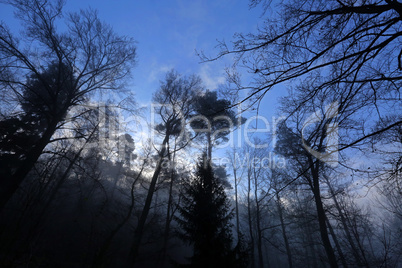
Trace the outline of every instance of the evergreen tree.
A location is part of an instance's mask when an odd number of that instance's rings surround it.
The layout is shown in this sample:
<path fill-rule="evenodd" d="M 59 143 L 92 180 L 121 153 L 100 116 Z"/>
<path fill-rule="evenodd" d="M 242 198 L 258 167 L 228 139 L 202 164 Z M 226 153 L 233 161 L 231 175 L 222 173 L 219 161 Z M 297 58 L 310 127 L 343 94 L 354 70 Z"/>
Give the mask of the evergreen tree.
<path fill-rule="evenodd" d="M 230 207 L 229 201 L 220 182 L 214 174 L 210 163 L 205 154 L 198 164 L 194 179 L 186 186 L 183 196 L 183 204 L 179 209 L 181 216 L 176 218 L 182 230 L 181 237 L 184 241 L 194 245 L 194 254 L 191 260 L 191 267 L 235 267 L 242 262 L 236 261 L 236 252 L 231 250 L 232 238 L 231 230 L 232 226 L 230 222 L 233 216 Z"/>
<path fill-rule="evenodd" d="M 246 122 L 246 118 L 240 116 L 236 116 L 236 112 L 231 108 L 232 104 L 230 100 L 224 99 L 219 99 L 216 91 L 208 91 L 201 93 L 196 96 L 193 103 L 194 117 L 191 121 L 191 126 L 195 129 L 200 129 L 209 130 L 205 132 L 205 136 L 207 143 L 207 155 L 210 160 L 212 157 L 212 148 L 214 144 L 218 144 L 222 142 L 226 142 L 230 139 L 226 137 L 233 129 L 238 127 Z"/>

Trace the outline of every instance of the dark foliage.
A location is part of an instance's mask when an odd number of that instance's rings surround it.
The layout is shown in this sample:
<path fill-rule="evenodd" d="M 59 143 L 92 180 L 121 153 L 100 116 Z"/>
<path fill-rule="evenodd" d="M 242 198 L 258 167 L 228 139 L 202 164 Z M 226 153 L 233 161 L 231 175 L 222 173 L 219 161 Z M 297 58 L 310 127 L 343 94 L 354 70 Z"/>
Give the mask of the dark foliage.
<path fill-rule="evenodd" d="M 242 264 L 236 261 L 236 252 L 231 249 L 232 240 L 231 225 L 230 221 L 233 216 L 230 207 L 229 201 L 220 182 L 214 174 L 211 166 L 205 155 L 199 162 L 194 179 L 186 186 L 183 197 L 183 204 L 179 209 L 181 216 L 176 219 L 182 229 L 181 238 L 185 241 L 194 245 L 194 254 L 191 258 L 191 267 L 236 267 L 236 263 Z"/>

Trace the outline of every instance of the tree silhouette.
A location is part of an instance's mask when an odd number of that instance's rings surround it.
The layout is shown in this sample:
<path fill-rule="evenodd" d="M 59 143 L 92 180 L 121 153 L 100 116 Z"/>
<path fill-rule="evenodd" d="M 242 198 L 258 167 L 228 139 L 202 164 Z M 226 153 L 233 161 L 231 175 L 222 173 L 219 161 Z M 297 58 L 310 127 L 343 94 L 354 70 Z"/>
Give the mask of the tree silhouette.
<path fill-rule="evenodd" d="M 70 66 L 62 62 L 58 63 L 53 61 L 41 74 L 32 74 L 28 79 L 28 83 L 24 85 L 23 92 L 20 103 L 25 113 L 29 114 L 33 114 L 49 121 L 55 116 L 56 116 L 62 111 L 64 106 L 69 106 L 75 103 L 74 97 L 77 92 L 77 88 L 75 86 L 76 79 L 73 74 L 73 68 Z"/>
<path fill-rule="evenodd" d="M 65 117 L 67 110 L 72 104 L 72 96 L 74 96 L 74 83 L 75 79 L 71 68 L 64 64 L 53 63 L 45 70 L 41 73 L 31 75 L 23 86 L 22 93 L 19 97 L 19 102 L 24 113 L 8 117 L 0 122 L 0 132 L 5 134 L 0 137 L 0 157 L 2 164 L 0 167 L 0 172 L 4 177 L 2 190 L 4 201 L 6 201 L 8 195 L 12 193 L 18 182 L 15 175 L 18 171 L 34 164 L 36 160 L 31 159 L 32 155 L 40 153 L 40 148 L 38 145 L 45 142 L 45 135 L 51 135 L 51 131 L 55 131 L 55 123 L 60 121 Z M 13 175 L 12 170 L 17 170 Z"/>
<path fill-rule="evenodd" d="M 303 85 L 308 89 L 301 95 L 299 109 L 303 108 L 304 103 L 322 93 L 329 94 L 336 89 L 345 91 L 343 98 L 339 99 L 340 109 L 351 102 L 357 102 L 356 111 L 365 112 L 373 109 L 380 112 L 373 116 L 374 121 L 384 121 L 384 109 L 391 108 L 387 110 L 387 115 L 395 115 L 395 109 L 400 101 L 399 97 L 402 78 L 400 74 L 402 69 L 402 52 L 400 51 L 402 2 L 396 0 L 366 1 L 343 1 L 339 0 L 323 1 L 306 1 L 292 0 L 288 1 L 250 0 L 250 6 L 263 5 L 267 13 L 262 22 L 264 26 L 258 28 L 257 33 L 237 34 L 231 45 L 222 41 L 219 45 L 220 51 L 214 59 L 201 54 L 202 58 L 206 61 L 214 60 L 229 55 L 233 56 L 235 65 L 246 68 L 253 78 L 249 85 L 242 85 L 235 72 L 229 80 L 235 82 L 235 92 L 238 93 L 246 89 L 250 90 L 248 96 L 242 101 L 251 100 L 250 107 L 263 99 L 269 91 L 278 85 L 290 84 Z M 372 137 L 402 124 L 400 116 L 395 117 L 374 131 L 367 131 L 368 126 L 344 145 L 345 149 L 368 140 Z"/>
<path fill-rule="evenodd" d="M 201 86 L 201 81 L 197 76 L 181 77 L 176 71 L 172 70 L 167 73 L 164 81 L 162 81 L 159 89 L 154 95 L 153 100 L 158 104 L 154 108 L 155 113 L 157 114 L 161 122 L 155 126 L 156 133 L 160 135 L 162 139 L 159 151 L 157 150 L 157 159 L 155 167 L 148 190 L 146 199 L 136 228 L 134 232 L 134 240 L 131 249 L 132 262 L 135 263 L 139 254 L 139 250 L 144 232 L 146 222 L 150 209 L 158 178 L 163 170 L 163 164 L 165 160 L 170 158 L 171 151 L 169 149 L 169 140 L 174 137 L 180 137 L 184 125 L 183 121 L 190 116 L 191 108 L 191 104 L 193 100 L 194 92 L 198 91 Z M 177 151 L 188 145 L 188 142 L 183 142 L 174 150 Z"/>
<path fill-rule="evenodd" d="M 210 160 L 212 157 L 212 148 L 214 143 L 221 141 L 225 142 L 229 139 L 226 136 L 236 127 L 244 123 L 246 119 L 242 117 L 236 117 L 236 114 L 234 110 L 230 108 L 232 104 L 228 99 L 219 99 L 216 91 L 211 91 L 207 90 L 206 92 L 197 96 L 196 97 L 193 104 L 193 108 L 196 116 L 191 122 L 191 127 L 200 130 L 200 129 L 205 130 L 207 142 L 207 155 Z"/>
<path fill-rule="evenodd" d="M 178 209 L 182 217 L 175 217 L 183 231 L 179 236 L 185 241 L 194 245 L 194 254 L 191 258 L 191 263 L 193 267 L 235 267 L 236 261 L 234 251 L 231 250 L 232 238 L 231 229 L 232 225 L 230 222 L 233 216 L 228 199 L 221 184 L 214 174 L 210 162 L 204 153 L 198 164 L 194 179 L 185 187 L 185 191 L 182 197 L 183 205 Z M 242 262 L 237 262 L 238 265 Z"/>
<path fill-rule="evenodd" d="M 73 107 L 79 104 L 92 92 L 102 90 L 117 90 L 122 88 L 124 78 L 130 74 L 131 68 L 135 61 L 136 51 L 132 39 L 117 35 L 110 26 L 104 23 L 99 19 L 96 11 L 88 10 L 70 14 L 64 17 L 62 12 L 64 1 L 24 0 L 20 1 L 7 1 L 15 10 L 16 17 L 23 22 L 24 34 L 19 38 L 1 21 L 0 26 L 0 84 L 8 99 L 0 99 L 0 107 L 7 102 L 7 107 L 14 105 L 15 109 L 10 109 L 2 115 L 1 130 L 7 129 L 6 134 L 0 137 L 0 158 L 12 157 L 18 161 L 1 161 L 0 172 L 2 179 L 0 183 L 0 211 L 18 188 L 27 175 L 33 168 L 47 145 L 52 142 L 52 137 L 66 122 L 66 114 Z M 60 33 L 56 26 L 59 18 L 65 18 L 65 22 L 68 29 L 67 33 Z M 13 148 L 8 148 L 6 144 L 14 144 Z M 71 118 L 75 118 L 77 114 L 72 114 Z"/>

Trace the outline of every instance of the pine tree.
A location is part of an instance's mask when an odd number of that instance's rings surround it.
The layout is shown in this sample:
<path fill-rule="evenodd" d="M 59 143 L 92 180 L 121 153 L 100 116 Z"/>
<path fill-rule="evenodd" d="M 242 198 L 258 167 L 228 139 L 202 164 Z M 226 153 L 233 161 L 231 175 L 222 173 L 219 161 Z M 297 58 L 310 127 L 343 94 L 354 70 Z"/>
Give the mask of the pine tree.
<path fill-rule="evenodd" d="M 236 253 L 231 248 L 233 238 L 231 231 L 232 226 L 231 221 L 233 214 L 230 207 L 229 201 L 226 195 L 223 187 L 218 179 L 214 174 L 210 163 L 205 156 L 199 161 L 195 175 L 193 179 L 185 188 L 183 196 L 183 204 L 179 209 L 181 216 L 176 218 L 182 230 L 181 237 L 184 241 L 194 246 L 194 254 L 191 260 L 191 267 L 238 267 L 236 259 Z"/>

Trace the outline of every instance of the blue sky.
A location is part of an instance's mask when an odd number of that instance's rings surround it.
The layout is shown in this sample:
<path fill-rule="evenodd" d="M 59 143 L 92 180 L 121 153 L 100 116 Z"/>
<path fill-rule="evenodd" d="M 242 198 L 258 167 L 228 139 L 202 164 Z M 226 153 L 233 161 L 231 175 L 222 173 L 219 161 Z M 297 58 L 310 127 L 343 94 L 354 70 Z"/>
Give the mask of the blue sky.
<path fill-rule="evenodd" d="M 101 19 L 111 25 L 117 33 L 133 37 L 137 42 L 138 62 L 136 67 L 133 71 L 133 78 L 129 87 L 135 92 L 138 102 L 145 104 L 151 100 L 152 94 L 159 86 L 159 80 L 163 79 L 165 72 L 173 68 L 183 74 L 199 74 L 207 88 L 213 90 L 217 88 L 219 84 L 224 82 L 224 68 L 232 63 L 230 56 L 215 62 L 207 63 L 200 63 L 200 59 L 194 51 L 203 51 L 208 55 L 214 56 L 219 51 L 214 47 L 218 44 L 217 40 L 232 41 L 234 33 L 247 33 L 255 31 L 263 13 L 261 7 L 250 9 L 248 0 L 144 0 L 140 1 L 126 0 L 104 1 L 89 0 L 85 1 L 79 0 L 66 0 L 66 5 L 64 11 L 76 11 L 90 7 L 97 10 Z M 12 27 L 15 22 L 12 15 L 12 9 L 0 3 L 0 18 Z M 261 113 L 267 112 L 271 116 L 276 98 L 276 94 L 273 94 L 263 102 Z"/>
<path fill-rule="evenodd" d="M 151 101 L 151 93 L 159 87 L 159 80 L 163 79 L 166 72 L 173 68 L 183 74 L 197 74 L 201 76 L 206 87 L 213 90 L 224 81 L 224 67 L 231 64 L 230 58 L 211 63 L 200 63 L 200 58 L 196 55 L 195 50 L 202 51 L 210 55 L 217 53 L 217 39 L 230 41 L 236 32 L 249 32 L 255 29 L 260 19 L 261 9 L 249 9 L 247 0 L 219 0 L 209 1 L 201 0 L 137 1 L 118 0 L 114 1 L 92 1 L 67 0 L 66 10 L 75 10 L 90 7 L 98 10 L 100 18 L 113 26 L 118 33 L 133 37 L 137 42 L 138 62 L 133 74 L 132 88 L 135 92 L 140 103 Z"/>
<path fill-rule="evenodd" d="M 232 41 L 234 33 L 245 33 L 254 32 L 262 21 L 261 15 L 263 14 L 261 6 L 250 10 L 248 0 L 150 0 L 146 1 L 120 0 L 111 1 L 81 0 L 66 0 L 65 12 L 76 11 L 90 7 L 97 10 L 101 19 L 111 25 L 118 34 L 133 37 L 137 43 L 138 61 L 133 73 L 133 78 L 129 83 L 129 89 L 133 91 L 139 104 L 149 107 L 152 95 L 159 87 L 159 81 L 163 79 L 166 72 L 172 68 L 183 74 L 199 74 L 207 88 L 213 90 L 217 88 L 220 83 L 224 83 L 224 67 L 232 65 L 232 58 L 228 57 L 209 63 L 200 63 L 200 59 L 196 54 L 196 50 L 212 56 L 218 53 L 216 46 L 219 40 Z M 277 89 L 266 96 L 260 106 L 259 114 L 266 117 L 271 124 L 274 115 L 277 96 L 285 93 L 284 87 Z M 0 18 L 13 28 L 16 26 L 12 14 L 12 9 L 0 3 Z M 244 78 L 248 74 L 243 74 Z"/>

